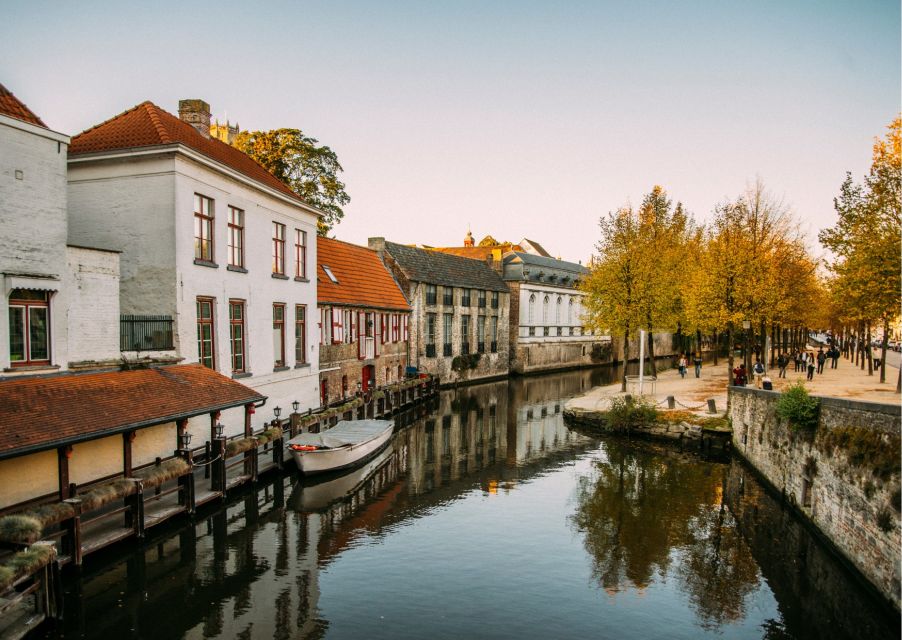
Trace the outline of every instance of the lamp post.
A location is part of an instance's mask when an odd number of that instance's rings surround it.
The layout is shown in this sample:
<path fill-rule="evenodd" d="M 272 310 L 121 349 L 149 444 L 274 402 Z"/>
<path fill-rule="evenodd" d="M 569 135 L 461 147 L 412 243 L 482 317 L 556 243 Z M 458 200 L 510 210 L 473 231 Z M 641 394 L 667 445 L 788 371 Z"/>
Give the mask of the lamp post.
<path fill-rule="evenodd" d="M 276 424 L 280 424 L 280 420 L 279 419 L 282 411 L 281 407 L 277 406 L 273 409 L 273 411 L 275 418 L 274 423 Z"/>
<path fill-rule="evenodd" d="M 184 432 L 179 435 L 179 448 L 182 450 L 187 450 L 190 444 L 192 437 L 192 433 Z"/>
<path fill-rule="evenodd" d="M 223 437 L 224 429 L 224 425 L 219 421 L 214 427 L 214 438 L 219 439 Z"/>
<path fill-rule="evenodd" d="M 296 400 L 292 402 L 292 407 L 295 414 L 299 411 L 299 407 L 300 405 L 299 401 Z"/>

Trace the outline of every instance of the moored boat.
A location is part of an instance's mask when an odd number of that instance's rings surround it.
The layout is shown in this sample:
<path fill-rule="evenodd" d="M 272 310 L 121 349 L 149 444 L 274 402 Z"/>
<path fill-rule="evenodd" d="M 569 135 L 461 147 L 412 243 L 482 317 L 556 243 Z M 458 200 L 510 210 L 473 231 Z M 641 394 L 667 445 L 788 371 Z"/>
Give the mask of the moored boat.
<path fill-rule="evenodd" d="M 393 432 L 394 422 L 389 420 L 355 420 L 338 422 L 333 428 L 320 433 L 308 433 L 300 434 L 287 442 L 286 446 L 300 471 L 306 475 L 326 472 L 347 468 L 359 463 L 376 453 L 387 443 Z"/>

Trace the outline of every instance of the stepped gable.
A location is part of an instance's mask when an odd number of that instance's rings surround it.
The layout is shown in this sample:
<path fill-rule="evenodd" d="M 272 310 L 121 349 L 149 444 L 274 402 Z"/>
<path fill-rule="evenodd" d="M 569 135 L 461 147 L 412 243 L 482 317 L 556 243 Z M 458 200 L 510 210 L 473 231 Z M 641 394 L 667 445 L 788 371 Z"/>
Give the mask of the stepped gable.
<path fill-rule="evenodd" d="M 510 291 L 500 276 L 483 261 L 394 243 L 386 242 L 385 249 L 411 281 L 455 287 L 464 287 L 503 292 Z"/>
<path fill-rule="evenodd" d="M 209 413 L 264 400 L 265 396 L 198 363 L 146 369 L 0 379 L 0 459 L 11 457 L 94 439 L 126 431 L 170 422 L 191 416 Z"/>
<path fill-rule="evenodd" d="M 2 114 L 40 127 L 47 128 L 46 124 L 32 111 L 13 94 L 0 83 L 0 114 Z"/>
<path fill-rule="evenodd" d="M 300 202 L 304 202 L 297 194 L 247 154 L 215 138 L 205 138 L 194 127 L 149 101 L 145 101 L 130 109 L 73 137 L 69 149 L 69 156 L 151 147 L 181 144 L 255 181 L 273 189 Z"/>
<path fill-rule="evenodd" d="M 410 306 L 398 285 L 384 265 L 376 252 L 367 248 L 332 239 L 317 237 L 317 295 L 319 304 L 333 304 L 410 311 Z M 323 270 L 327 265 L 338 281 L 334 283 Z"/>

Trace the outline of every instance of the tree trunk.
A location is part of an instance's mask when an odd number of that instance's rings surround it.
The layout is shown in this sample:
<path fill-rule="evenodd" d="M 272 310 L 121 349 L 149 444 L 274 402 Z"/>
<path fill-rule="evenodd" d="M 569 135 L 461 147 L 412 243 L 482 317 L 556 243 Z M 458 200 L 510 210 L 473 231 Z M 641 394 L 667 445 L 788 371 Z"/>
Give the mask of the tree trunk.
<path fill-rule="evenodd" d="M 867 363 L 867 370 L 869 376 L 873 375 L 873 365 L 871 339 L 871 324 L 868 320 L 866 331 L 866 335 L 865 352 Z"/>
<path fill-rule="evenodd" d="M 654 350 L 654 340 L 652 331 L 650 326 L 647 331 L 648 356 L 651 366 L 651 375 L 656 377 L 657 373 L 656 366 Z"/>
<path fill-rule="evenodd" d="M 627 386 L 627 370 L 629 359 L 629 327 L 627 327 L 625 331 L 624 338 L 622 382 L 621 387 L 621 392 L 626 392 Z"/>
<path fill-rule="evenodd" d="M 716 330 L 714 330 L 712 338 L 713 344 L 713 364 L 716 366 L 718 363 L 718 355 L 719 347 L 718 334 Z"/>
<path fill-rule="evenodd" d="M 899 373 L 897 377 L 896 393 L 902 393 L 902 366 L 900 366 Z"/>
<path fill-rule="evenodd" d="M 703 356 L 702 339 L 702 334 L 700 329 L 696 329 L 696 350 L 700 358 L 704 357 Z M 716 344 L 715 346 L 715 352 L 716 350 Z"/>
<path fill-rule="evenodd" d="M 732 322 L 729 322 L 727 329 L 728 359 L 728 386 L 732 385 L 732 374 L 734 366 L 733 332 Z"/>
<path fill-rule="evenodd" d="M 775 361 L 776 357 L 777 339 L 777 326 L 775 322 L 772 322 L 771 327 L 771 338 L 770 359 L 769 364 L 771 364 Z"/>
<path fill-rule="evenodd" d="M 883 384 L 886 380 L 885 376 L 886 366 L 886 359 L 888 343 L 889 327 L 889 323 L 887 318 L 884 318 L 883 331 L 883 338 L 881 348 L 881 358 L 880 381 Z M 902 370 L 902 366 L 900 366 L 900 370 Z"/>

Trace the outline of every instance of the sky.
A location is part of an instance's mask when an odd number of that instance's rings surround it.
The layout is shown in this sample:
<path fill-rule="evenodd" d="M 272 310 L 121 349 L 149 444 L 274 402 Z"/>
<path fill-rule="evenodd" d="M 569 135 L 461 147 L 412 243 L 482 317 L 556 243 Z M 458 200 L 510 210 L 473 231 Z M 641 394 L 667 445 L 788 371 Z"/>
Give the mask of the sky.
<path fill-rule="evenodd" d="M 469 228 L 478 240 L 488 233 L 500 240 L 534 239 L 556 256 L 585 262 L 598 242 L 598 217 L 627 204 L 636 205 L 658 183 L 703 223 L 717 202 L 736 197 L 757 177 L 795 212 L 815 251 L 817 231 L 834 223 L 833 200 L 848 170 L 860 180 L 869 168 L 873 141 L 900 111 L 900 2 L 861 1 L 535 2 L 215 2 L 0 1 L 0 81 L 55 130 L 74 135 L 147 99 L 176 114 L 179 98 L 201 98 L 211 104 L 214 118 L 239 123 L 242 129 L 300 128 L 337 152 L 351 202 L 333 236 L 363 245 L 370 236 L 433 246 L 460 246 Z"/>

